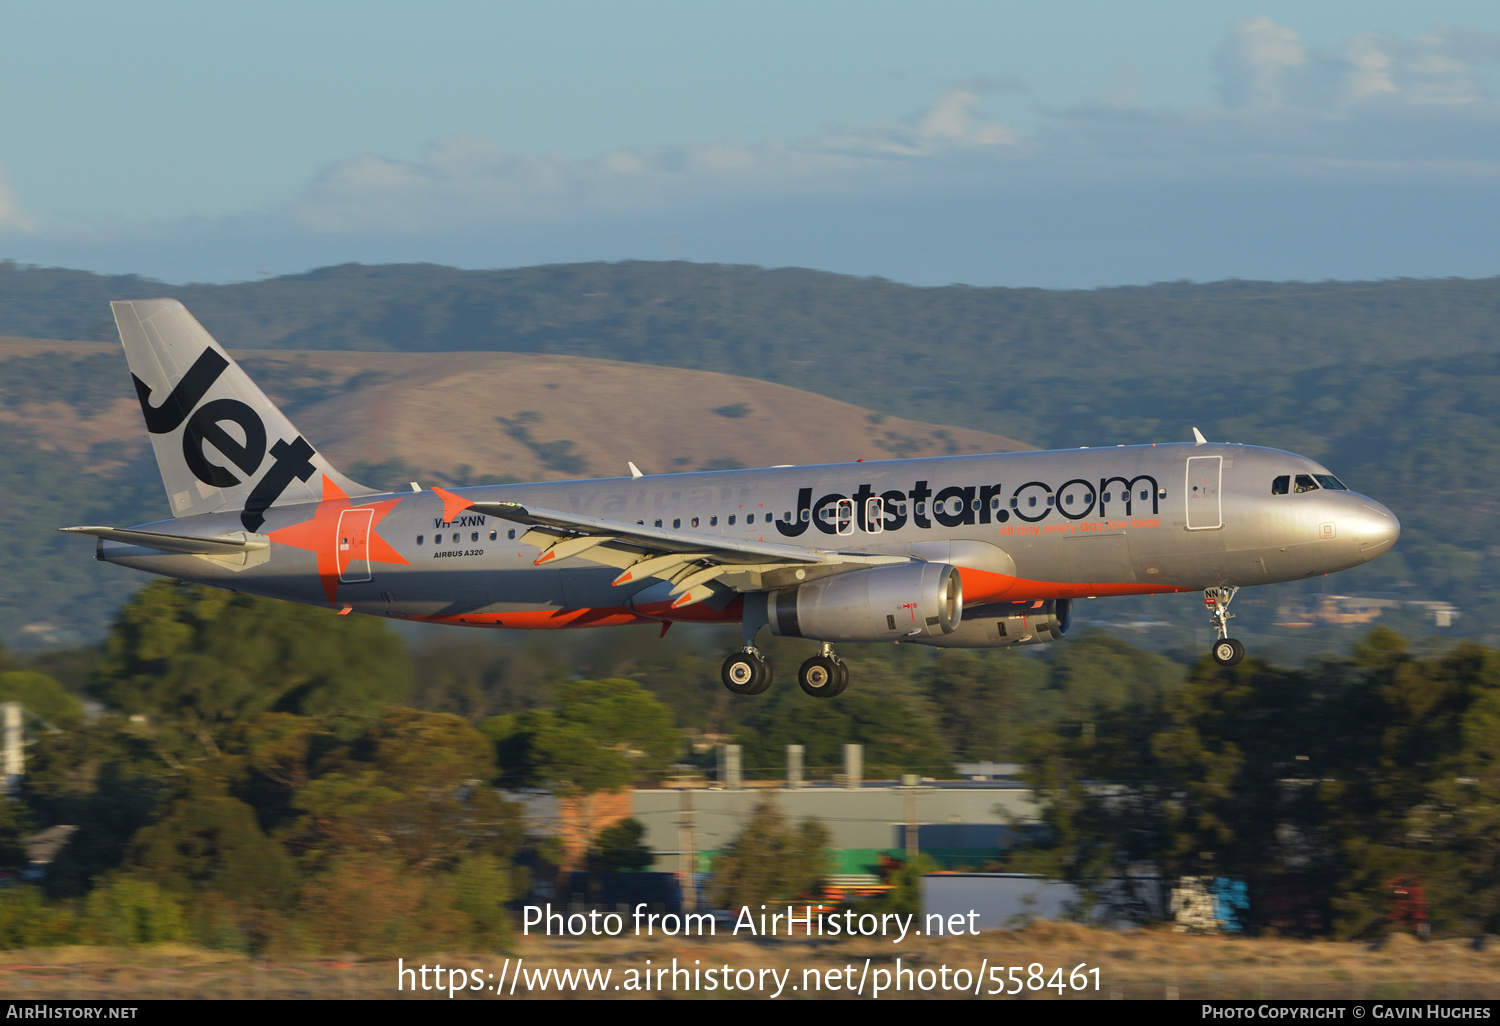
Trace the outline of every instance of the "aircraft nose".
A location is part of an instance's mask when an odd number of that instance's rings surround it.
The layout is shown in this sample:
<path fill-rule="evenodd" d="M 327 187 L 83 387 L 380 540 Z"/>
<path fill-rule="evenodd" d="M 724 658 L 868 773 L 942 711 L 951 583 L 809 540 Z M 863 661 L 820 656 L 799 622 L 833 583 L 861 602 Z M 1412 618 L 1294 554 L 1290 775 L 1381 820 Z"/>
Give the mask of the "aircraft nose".
<path fill-rule="evenodd" d="M 1371 560 L 1389 550 L 1399 538 L 1401 527 L 1399 520 L 1388 508 L 1370 499 L 1361 499 L 1357 531 L 1361 555 L 1365 561 Z"/>

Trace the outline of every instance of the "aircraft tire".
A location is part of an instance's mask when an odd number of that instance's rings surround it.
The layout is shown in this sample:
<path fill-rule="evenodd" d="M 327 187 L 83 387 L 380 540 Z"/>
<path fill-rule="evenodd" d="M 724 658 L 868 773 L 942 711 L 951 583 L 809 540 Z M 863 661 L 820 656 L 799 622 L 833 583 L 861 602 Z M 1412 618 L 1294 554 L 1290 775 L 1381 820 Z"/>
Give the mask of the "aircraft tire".
<path fill-rule="evenodd" d="M 1223 666 L 1235 666 L 1243 660 L 1245 653 L 1244 645 L 1236 639 L 1226 638 L 1215 643 L 1211 653 L 1216 662 Z"/>
<path fill-rule="evenodd" d="M 747 693 L 757 695 L 764 693 L 770 686 L 773 680 L 773 668 L 770 660 L 762 657 L 759 661 L 759 673 L 757 681 L 753 686 L 753 690 Z"/>
<path fill-rule="evenodd" d="M 806 660 L 800 667 L 798 675 L 799 686 L 808 695 L 821 698 L 832 697 L 839 692 L 839 673 L 837 661 L 821 655 L 815 655 Z"/>
<path fill-rule="evenodd" d="M 835 661 L 838 671 L 836 684 L 836 688 L 830 697 L 835 697 L 843 693 L 847 687 L 849 682 L 849 672 L 847 664 L 841 659 Z"/>
<path fill-rule="evenodd" d="M 725 687 L 732 693 L 740 695 L 753 695 L 761 693 L 769 686 L 771 678 L 770 667 L 766 661 L 758 659 L 749 653 L 738 652 L 732 654 L 726 659 L 721 668 L 721 679 Z"/>

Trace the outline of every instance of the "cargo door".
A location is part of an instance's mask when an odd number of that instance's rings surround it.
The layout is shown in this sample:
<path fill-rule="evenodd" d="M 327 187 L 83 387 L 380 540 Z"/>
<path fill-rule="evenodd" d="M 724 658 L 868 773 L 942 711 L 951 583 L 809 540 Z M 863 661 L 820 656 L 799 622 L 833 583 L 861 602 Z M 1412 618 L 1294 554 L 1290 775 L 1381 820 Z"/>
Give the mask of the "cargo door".
<path fill-rule="evenodd" d="M 1187 462 L 1185 495 L 1187 504 L 1186 525 L 1188 530 L 1208 530 L 1222 527 L 1221 490 L 1223 457 L 1218 456 L 1188 458 Z"/>
<path fill-rule="evenodd" d="M 374 511 L 370 509 L 350 509 L 341 512 L 337 527 L 336 550 L 340 582 L 346 583 L 368 582 L 372 579 L 369 555 L 369 535 Z"/>

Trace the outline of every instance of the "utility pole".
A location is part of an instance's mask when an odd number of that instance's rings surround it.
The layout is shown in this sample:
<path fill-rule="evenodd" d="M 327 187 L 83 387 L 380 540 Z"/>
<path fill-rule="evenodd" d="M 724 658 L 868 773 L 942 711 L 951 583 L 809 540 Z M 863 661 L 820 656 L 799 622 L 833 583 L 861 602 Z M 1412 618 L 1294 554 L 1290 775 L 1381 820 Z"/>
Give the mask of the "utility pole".
<path fill-rule="evenodd" d="M 0 770 L 3 775 L 3 786 L 6 793 L 17 787 L 24 771 L 23 707 L 18 701 L 0 703 L 0 731 L 3 731 L 3 757 L 3 765 Z"/>

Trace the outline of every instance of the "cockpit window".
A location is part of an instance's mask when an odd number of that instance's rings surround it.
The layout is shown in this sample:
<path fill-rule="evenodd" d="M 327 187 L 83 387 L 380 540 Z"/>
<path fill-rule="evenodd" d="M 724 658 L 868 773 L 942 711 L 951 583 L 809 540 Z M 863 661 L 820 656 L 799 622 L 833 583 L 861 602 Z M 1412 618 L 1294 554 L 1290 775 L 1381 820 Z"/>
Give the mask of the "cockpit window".
<path fill-rule="evenodd" d="M 1325 489 L 1336 490 L 1348 490 L 1346 486 L 1333 475 L 1323 474 L 1313 475 L 1319 484 Z"/>
<path fill-rule="evenodd" d="M 1304 474 L 1300 474 L 1296 476 L 1294 490 L 1298 494 L 1317 490 L 1319 486 L 1312 476 Z"/>
<path fill-rule="evenodd" d="M 1271 495 L 1285 495 L 1289 493 L 1290 475 L 1282 475 L 1273 479 L 1271 490 Z"/>

